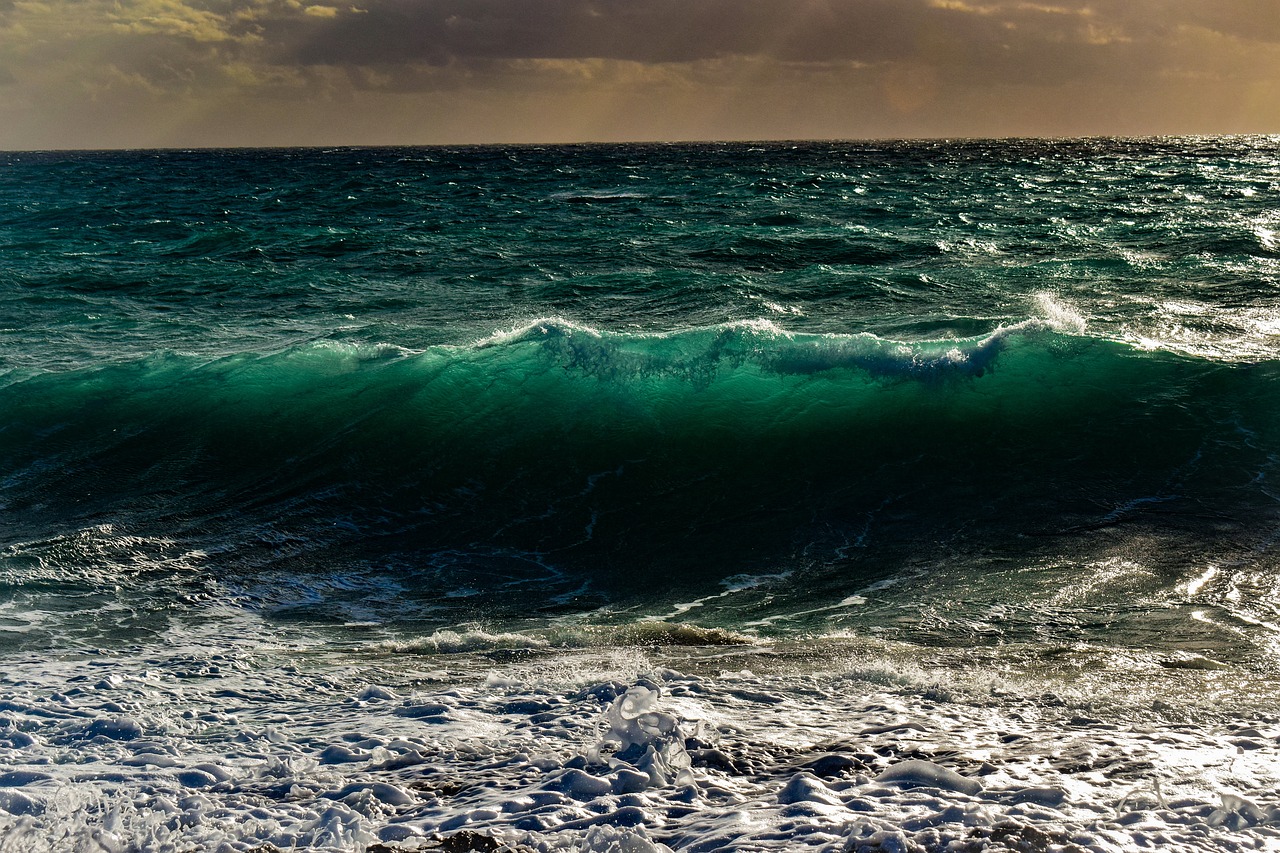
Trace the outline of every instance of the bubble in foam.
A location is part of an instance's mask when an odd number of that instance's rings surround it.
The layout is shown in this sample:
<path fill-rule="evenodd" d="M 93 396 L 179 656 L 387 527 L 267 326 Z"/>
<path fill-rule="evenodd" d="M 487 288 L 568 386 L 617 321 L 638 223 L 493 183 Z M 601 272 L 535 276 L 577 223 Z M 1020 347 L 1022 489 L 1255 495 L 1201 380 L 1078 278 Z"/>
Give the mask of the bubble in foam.
<path fill-rule="evenodd" d="M 981 783 L 932 762 L 920 759 L 908 759 L 895 764 L 876 777 L 876 781 L 894 783 L 910 787 L 932 787 L 972 795 L 979 793 L 982 788 Z"/>
<path fill-rule="evenodd" d="M 583 853 L 670 853 L 671 849 L 667 845 L 651 840 L 643 826 L 633 829 L 599 825 L 590 828 L 585 834 L 578 849 Z"/>

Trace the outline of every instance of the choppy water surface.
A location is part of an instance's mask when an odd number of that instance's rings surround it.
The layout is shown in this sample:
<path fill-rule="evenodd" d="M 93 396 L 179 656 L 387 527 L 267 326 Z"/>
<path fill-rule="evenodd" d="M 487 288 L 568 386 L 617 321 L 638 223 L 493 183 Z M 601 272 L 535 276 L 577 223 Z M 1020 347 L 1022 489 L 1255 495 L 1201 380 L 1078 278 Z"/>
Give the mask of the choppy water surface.
<path fill-rule="evenodd" d="M 1238 850 L 1280 847 L 1278 668 L 1280 661 L 1280 357 L 1280 141 L 1262 138 L 1202 139 L 0 154 L 0 849 L 897 850 Z"/>

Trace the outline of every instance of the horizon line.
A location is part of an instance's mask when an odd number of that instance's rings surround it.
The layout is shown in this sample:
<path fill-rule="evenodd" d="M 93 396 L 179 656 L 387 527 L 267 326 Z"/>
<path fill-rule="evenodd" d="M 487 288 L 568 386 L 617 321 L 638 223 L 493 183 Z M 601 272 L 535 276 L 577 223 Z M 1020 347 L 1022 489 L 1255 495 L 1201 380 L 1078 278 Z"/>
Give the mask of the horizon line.
<path fill-rule="evenodd" d="M 959 135 L 883 137 L 832 137 L 749 139 L 743 138 L 658 140 L 654 139 L 614 140 L 487 142 L 375 143 L 272 145 L 170 145 L 131 147 L 126 146 L 31 148 L 0 148 L 0 155 L 23 154 L 151 153 L 211 151 L 369 150 L 390 149 L 465 149 L 607 147 L 639 146 L 643 147 L 732 145 L 773 146 L 826 144 L 849 145 L 908 143 L 994 143 L 1027 142 L 1061 143 L 1106 141 L 1135 142 L 1186 140 L 1263 139 L 1280 141 L 1280 133 L 1260 133 L 1117 134 L 973 136 Z"/>

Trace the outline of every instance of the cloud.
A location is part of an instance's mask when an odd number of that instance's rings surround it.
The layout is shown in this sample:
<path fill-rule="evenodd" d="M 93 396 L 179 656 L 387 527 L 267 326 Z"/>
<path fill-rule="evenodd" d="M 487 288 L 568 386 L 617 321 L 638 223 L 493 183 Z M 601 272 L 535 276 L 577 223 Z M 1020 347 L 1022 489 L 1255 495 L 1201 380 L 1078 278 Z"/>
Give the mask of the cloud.
<path fill-rule="evenodd" d="M 185 4 L 180 0 L 135 0 L 131 3 L 119 6 L 115 16 L 114 28 L 122 32 L 174 36 L 201 42 L 215 42 L 231 40 L 232 36 L 227 27 L 227 21 L 219 14 Z"/>
<path fill-rule="evenodd" d="M 606 60 L 645 64 L 686 64 L 738 58 L 814 63 L 850 63 L 931 69 L 943 84 L 1060 83 L 1123 75 L 1131 79 L 1164 73 L 1170 64 L 1193 65 L 1203 61 L 1179 51 L 1187 27 L 1203 29 L 1236 41 L 1280 42 L 1280 16 L 1265 13 L 1275 0 L 1061 0 L 1055 3 L 1020 0 L 519 0 L 369 0 L 361 8 L 296 0 L 1 0 L 2 16 L 32 34 L 23 49 L 16 34 L 4 38 L 18 52 L 56 51 L 57 43 L 92 44 L 111 57 L 129 55 L 133 69 L 146 75 L 147 57 L 155 57 L 171 68 L 159 76 L 171 78 L 175 50 L 165 42 L 218 46 L 213 60 L 293 68 L 314 67 L 360 69 L 424 80 L 421 67 L 492 69 L 496 63 L 536 60 Z M 188 64 L 195 77 L 208 56 L 194 51 Z"/>
<path fill-rule="evenodd" d="M 951 0 L 539 0 L 374 0 L 363 15 L 332 15 L 322 19 L 266 14 L 260 20 L 267 49 L 263 58 L 278 64 L 368 67 L 478 65 L 495 61 L 600 59 L 642 63 L 692 63 L 736 57 L 765 58 L 785 62 L 853 62 L 930 68 L 943 82 L 1045 84 L 1087 80 L 1122 74 L 1130 79 L 1161 74 L 1169 61 L 1189 61 L 1177 53 L 1178 25 L 1194 25 L 1235 37 L 1265 41 L 1268 28 L 1280 41 L 1280 16 L 1260 29 L 1249 22 L 1263 0 L 1230 0 L 1209 4 L 1193 0 L 1066 0 L 1057 3 Z M 1170 5 L 1182 10 L 1181 15 L 1168 15 Z"/>
<path fill-rule="evenodd" d="M 372 128 L 428 139 L 486 139 L 537 131 L 545 137 L 763 136 L 1103 132 L 1260 127 L 1280 109 L 1268 96 L 1280 75 L 1280 19 L 1271 0 L 514 0 L 361 0 L 354 6 L 335 0 L 0 0 L 0 59 L 10 73 L 0 97 L 0 146 L 74 129 L 77 138 L 100 124 L 105 139 L 131 139 L 163 124 L 166 133 L 233 132 L 278 143 L 341 132 L 360 114 L 359 140 L 393 141 Z M 283 138 L 292 120 L 298 136 Z"/>
<path fill-rule="evenodd" d="M 500 59 L 612 59 L 647 63 L 689 62 L 733 56 L 765 56 L 786 60 L 887 59 L 910 49 L 929 6 L 922 0 L 541 0 L 382 0 L 366 4 L 368 14 L 304 27 L 292 18 L 280 18 L 265 25 L 281 62 L 375 65 L 415 62 L 435 64 Z"/>

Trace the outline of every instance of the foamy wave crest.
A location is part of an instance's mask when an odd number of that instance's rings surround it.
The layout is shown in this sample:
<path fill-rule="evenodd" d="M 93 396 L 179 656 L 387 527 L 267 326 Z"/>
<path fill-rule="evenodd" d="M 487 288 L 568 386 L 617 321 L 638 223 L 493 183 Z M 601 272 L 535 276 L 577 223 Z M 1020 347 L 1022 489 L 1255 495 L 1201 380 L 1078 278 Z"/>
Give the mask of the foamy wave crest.
<path fill-rule="evenodd" d="M 1033 326 L 1024 325 L 1001 330 L 979 339 L 918 345 L 890 341 L 868 334 L 853 336 L 825 336 L 819 340 L 798 342 L 782 348 L 765 362 L 770 369 L 780 374 L 816 374 L 837 370 L 857 370 L 877 378 L 895 378 L 929 380 L 964 377 L 978 378 L 990 371 L 1013 334 L 1033 330 Z"/>
<path fill-rule="evenodd" d="M 598 646 L 688 647 L 701 646 L 742 646 L 754 644 L 752 638 L 740 633 L 721 628 L 699 626 L 694 624 L 659 621 L 647 621 L 613 626 L 560 626 L 549 630 L 548 637 L 555 646 L 590 648 Z"/>
<path fill-rule="evenodd" d="M 999 328 L 980 337 L 914 342 L 895 341 L 867 333 L 847 334 L 818 334 L 789 331 L 764 318 L 682 330 L 638 334 L 609 332 L 560 317 L 538 319 L 476 342 L 475 350 L 535 344 L 564 367 L 602 379 L 665 376 L 705 384 L 728 371 L 750 367 L 762 373 L 785 375 L 818 375 L 836 371 L 857 371 L 878 379 L 902 378 L 928 381 L 949 378 L 978 378 L 988 373 L 1013 339 L 1033 337 L 1046 332 L 1083 332 L 1084 320 L 1047 296 L 1044 303 L 1054 309 L 1046 319 L 1034 318 Z"/>
<path fill-rule="evenodd" d="M 649 621 L 616 625 L 555 625 L 533 631 L 493 633 L 478 627 L 464 627 L 438 630 L 428 635 L 406 639 L 382 641 L 371 646 L 375 650 L 447 655 L 504 651 L 535 651 L 551 649 L 584 649 L 608 647 L 660 647 L 743 646 L 752 644 L 753 640 L 745 635 L 724 629 L 683 623 Z"/>
<path fill-rule="evenodd" d="M 415 652 L 429 654 L 461 654 L 500 650 L 546 649 L 552 644 L 545 638 L 523 633 L 513 632 L 492 633 L 481 629 L 464 629 L 460 630 L 446 629 L 439 630 L 429 635 L 410 639 L 385 641 L 374 644 L 372 649 L 395 652 Z"/>

